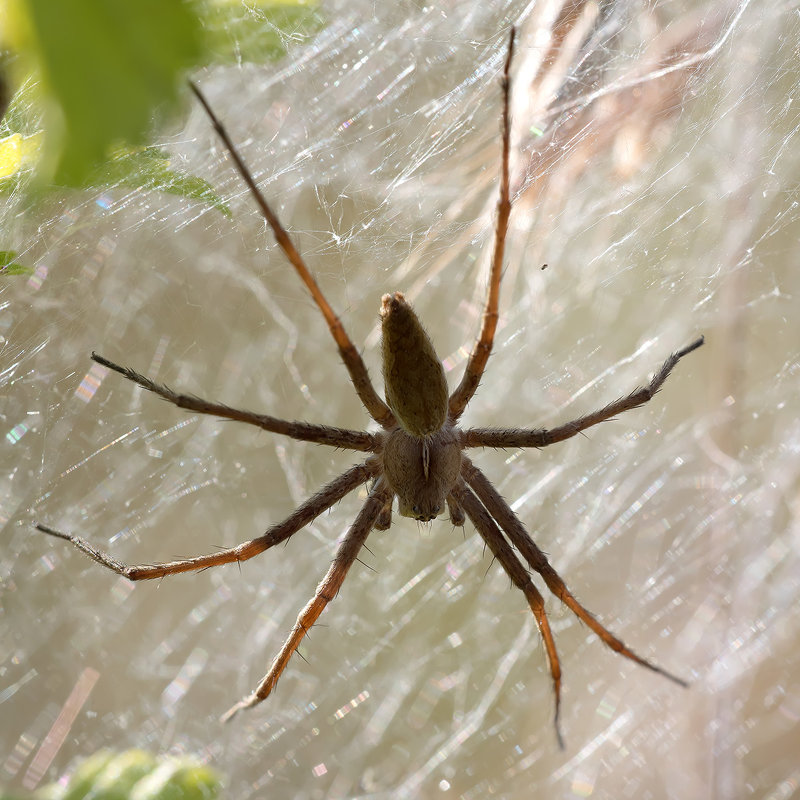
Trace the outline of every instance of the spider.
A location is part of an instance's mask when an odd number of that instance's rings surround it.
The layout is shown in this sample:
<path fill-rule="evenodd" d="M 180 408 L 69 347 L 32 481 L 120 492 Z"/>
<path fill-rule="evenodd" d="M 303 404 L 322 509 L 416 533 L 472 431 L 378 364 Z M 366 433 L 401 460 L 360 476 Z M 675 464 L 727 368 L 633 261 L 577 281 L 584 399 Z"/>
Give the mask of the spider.
<path fill-rule="evenodd" d="M 338 546 L 331 565 L 257 688 L 223 715 L 224 720 L 268 697 L 309 629 L 338 592 L 372 529 L 385 530 L 391 526 L 393 501 L 397 498 L 399 515 L 427 522 L 442 514 L 446 505 L 452 525 L 462 527 L 468 517 L 488 548 L 526 598 L 543 639 L 554 691 L 554 724 L 559 744 L 564 747 L 559 728 L 561 666 L 541 593 L 533 583 L 527 567 L 540 575 L 549 589 L 612 650 L 684 687 L 685 681 L 632 651 L 578 602 L 514 512 L 465 451 L 476 448 L 543 448 L 651 401 L 681 358 L 703 345 L 703 336 L 670 356 L 648 384 L 594 412 L 549 429 L 497 428 L 460 428 L 459 420 L 479 385 L 492 349 L 496 329 L 504 250 L 511 205 L 509 182 L 510 121 L 509 96 L 515 33 L 512 28 L 502 75 L 501 172 L 490 276 L 480 330 L 458 386 L 449 393 L 443 366 L 426 331 L 401 293 L 383 295 L 381 310 L 383 371 L 385 400 L 376 392 L 362 358 L 287 233 L 267 203 L 225 129 L 198 88 L 190 85 L 284 252 L 322 312 L 362 405 L 381 429 L 376 432 L 355 431 L 318 424 L 288 421 L 231 407 L 175 391 L 93 352 L 91 359 L 183 409 L 247 423 L 291 438 L 370 454 L 304 501 L 291 515 L 256 538 L 213 554 L 153 565 L 129 566 L 100 551 L 81 537 L 37 524 L 38 530 L 66 540 L 105 567 L 135 582 L 247 560 L 286 540 L 355 489 L 371 482 L 367 499 Z"/>

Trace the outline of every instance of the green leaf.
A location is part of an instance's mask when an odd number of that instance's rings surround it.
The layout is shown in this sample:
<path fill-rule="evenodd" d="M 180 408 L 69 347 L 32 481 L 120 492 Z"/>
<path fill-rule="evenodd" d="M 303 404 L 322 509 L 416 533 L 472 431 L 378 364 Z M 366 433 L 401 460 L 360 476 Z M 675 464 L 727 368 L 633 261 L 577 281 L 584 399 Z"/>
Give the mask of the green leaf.
<path fill-rule="evenodd" d="M 121 184 L 135 189 L 160 191 L 194 200 L 216 208 L 227 216 L 232 216 L 229 207 L 208 182 L 198 177 L 170 169 L 171 161 L 169 154 L 156 148 L 142 148 L 134 151 L 122 152 L 111 159 L 85 182 L 87 186 L 95 186 Z M 43 135 L 42 131 L 27 137 L 15 133 L 0 140 L 0 191 L 13 192 L 23 175 L 37 163 L 41 155 Z M 3 274 L 12 274 L 8 269 Z"/>
<path fill-rule="evenodd" d="M 95 775 L 87 796 L 97 800 L 127 800 L 132 789 L 139 781 L 156 767 L 156 760 L 154 756 L 144 751 L 133 749 L 114 755 Z M 76 800 L 83 795 L 73 793 L 71 781 L 64 800 Z M 80 788 L 82 792 L 85 781 L 81 780 Z M 81 773 L 79 769 L 76 778 Z"/>
<path fill-rule="evenodd" d="M 188 759 L 176 759 L 162 761 L 156 769 L 138 782 L 131 792 L 129 800 L 207 800 L 217 796 L 219 785 L 219 777 L 209 768 Z"/>
<path fill-rule="evenodd" d="M 0 139 L 0 181 L 13 177 L 35 165 L 39 159 L 43 138 L 43 133 L 39 132 L 27 137 L 17 133 Z"/>
<path fill-rule="evenodd" d="M 315 0 L 252 0 L 246 4 L 238 0 L 193 0 L 193 5 L 202 21 L 206 48 L 213 63 L 247 62 L 262 63 L 276 60 L 286 55 L 286 44 L 289 40 L 296 44 L 300 38 L 308 36 L 324 27 L 324 18 Z"/>
<path fill-rule="evenodd" d="M 0 276 L 11 275 L 29 275 L 33 273 L 33 268 L 25 266 L 16 262 L 17 253 L 14 251 L 0 251 Z"/>
<path fill-rule="evenodd" d="M 229 208 L 204 179 L 170 169 L 169 157 L 154 148 L 140 147 L 150 129 L 154 113 L 161 118 L 174 105 L 186 72 L 203 53 L 215 62 L 274 60 L 284 55 L 286 43 L 309 35 L 324 25 L 317 0 L 139 0 L 0 0 L 0 19 L 6 21 L 5 40 L 21 57 L 10 62 L 18 87 L 0 127 L 0 158 L 0 193 L 12 193 L 33 174 L 38 177 L 38 185 L 83 186 L 121 184 L 132 188 L 162 191 L 206 203 L 229 215 Z"/>
<path fill-rule="evenodd" d="M 220 777 L 215 771 L 191 757 L 156 757 L 146 752 L 134 749 L 119 753 L 107 750 L 102 750 L 89 757 L 78 766 L 66 785 L 59 783 L 49 784 L 39 789 L 31 796 L 32 800 L 212 800 L 218 797 L 220 790 Z"/>
<path fill-rule="evenodd" d="M 98 184 L 120 184 L 137 189 L 161 191 L 201 202 L 216 208 L 227 216 L 231 216 L 230 208 L 207 181 L 187 173 L 176 172 L 170 169 L 171 160 L 169 154 L 157 148 L 151 147 L 128 153 L 124 153 L 111 160 L 91 182 Z"/>
<path fill-rule="evenodd" d="M 64 800 L 83 800 L 90 792 L 100 776 L 108 765 L 113 761 L 117 754 L 110 750 L 100 750 L 81 763 L 72 776 L 66 789 L 62 789 L 62 793 L 54 795 Z M 59 791 L 55 787 L 62 788 L 57 784 L 38 790 L 37 794 L 46 794 L 48 790 Z"/>
<path fill-rule="evenodd" d="M 25 0 L 43 81 L 52 99 L 46 115 L 48 158 L 52 182 L 70 186 L 81 186 L 105 159 L 111 145 L 122 142 L 136 145 L 144 143 L 151 128 L 153 109 L 165 110 L 177 106 L 179 87 L 187 70 L 201 59 L 201 31 L 198 19 L 187 4 L 178 0 Z"/>

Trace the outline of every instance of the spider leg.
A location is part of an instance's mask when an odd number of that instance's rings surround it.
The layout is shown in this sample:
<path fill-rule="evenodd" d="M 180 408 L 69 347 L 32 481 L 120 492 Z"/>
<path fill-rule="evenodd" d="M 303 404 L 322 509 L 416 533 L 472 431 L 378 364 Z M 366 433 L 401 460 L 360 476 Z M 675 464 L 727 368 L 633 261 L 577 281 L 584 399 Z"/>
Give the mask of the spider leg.
<path fill-rule="evenodd" d="M 395 421 L 392 412 L 376 392 L 371 382 L 366 366 L 340 320 L 331 307 L 288 234 L 267 202 L 224 127 L 197 86 L 190 81 L 189 86 L 205 110 L 214 128 L 234 162 L 235 166 L 251 193 L 272 231 L 279 246 L 298 274 L 325 318 L 359 398 L 372 418 L 385 428 L 393 428 Z"/>
<path fill-rule="evenodd" d="M 463 527 L 465 522 L 465 515 L 464 510 L 452 494 L 450 494 L 446 499 L 448 507 L 449 516 L 451 523 L 454 527 Z"/>
<path fill-rule="evenodd" d="M 477 389 L 490 354 L 499 317 L 498 306 L 505 242 L 511 208 L 509 181 L 510 135 L 510 68 L 514 52 L 515 30 L 512 26 L 502 80 L 503 105 L 502 120 L 502 154 L 500 188 L 490 276 L 480 334 L 470 355 L 461 381 L 449 398 L 449 414 L 454 421 L 458 420 Z"/>
<path fill-rule="evenodd" d="M 395 495 L 391 495 L 385 504 L 374 524 L 375 530 L 385 531 L 390 529 L 392 521 L 392 506 Z"/>
<path fill-rule="evenodd" d="M 554 640 L 545 611 L 543 597 L 532 582 L 527 571 L 515 554 L 490 514 L 482 503 L 465 484 L 462 477 L 451 493 L 457 503 L 464 509 L 477 530 L 512 581 L 523 592 L 534 615 L 542 637 L 547 655 L 554 688 L 555 702 L 554 724 L 559 745 L 563 750 L 564 745 L 559 726 L 561 674 L 560 664 Z"/>
<path fill-rule="evenodd" d="M 288 436 L 294 439 L 359 451 L 374 451 L 377 439 L 373 434 L 316 424 L 284 420 L 270 416 L 232 408 L 223 404 L 211 402 L 193 395 L 178 393 L 166 386 L 155 382 L 130 368 L 119 365 L 93 352 L 91 357 L 96 362 L 119 373 L 128 379 L 172 403 L 180 408 L 251 424 L 271 432 Z"/>
<path fill-rule="evenodd" d="M 264 677 L 254 692 L 234 706 L 222 717 L 222 721 L 228 721 L 240 710 L 254 706 L 263 701 L 272 691 L 294 652 L 327 605 L 337 594 L 359 552 L 391 494 L 383 479 L 379 479 L 350 528 L 338 547 L 332 564 L 322 581 L 318 585 L 314 596 L 300 613 L 292 631 Z"/>
<path fill-rule="evenodd" d="M 628 395 L 609 404 L 597 411 L 578 418 L 553 429 L 521 429 L 476 428 L 464 430 L 461 435 L 463 447 L 522 448 L 527 447 L 544 447 L 570 438 L 584 430 L 618 415 L 626 411 L 634 409 L 650 401 L 660 389 L 673 369 L 681 358 L 699 348 L 705 342 L 702 336 L 668 358 L 646 387 L 639 387 Z"/>
<path fill-rule="evenodd" d="M 183 572 L 199 570 L 228 563 L 245 561 L 286 540 L 321 514 L 358 486 L 366 482 L 377 473 L 378 466 L 369 458 L 365 463 L 354 466 L 329 483 L 300 506 L 285 520 L 269 528 L 264 535 L 234 547 L 203 556 L 159 564 L 129 566 L 100 551 L 80 536 L 60 532 L 41 524 L 34 526 L 40 531 L 66 540 L 100 564 L 132 581 L 152 579 Z"/>
<path fill-rule="evenodd" d="M 628 659 L 655 672 L 684 687 L 688 686 L 687 682 L 654 663 L 638 655 L 600 623 L 594 616 L 575 599 L 563 580 L 531 538 L 518 518 L 488 479 L 468 458 L 462 457 L 462 476 L 506 534 L 512 543 L 532 568 L 541 575 L 551 592 L 557 597 L 611 649 Z"/>

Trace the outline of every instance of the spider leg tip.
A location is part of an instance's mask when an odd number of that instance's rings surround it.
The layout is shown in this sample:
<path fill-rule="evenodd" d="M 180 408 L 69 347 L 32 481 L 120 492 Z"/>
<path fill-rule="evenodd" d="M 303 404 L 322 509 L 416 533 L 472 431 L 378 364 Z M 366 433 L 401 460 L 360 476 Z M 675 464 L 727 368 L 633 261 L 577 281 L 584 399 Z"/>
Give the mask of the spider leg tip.
<path fill-rule="evenodd" d="M 37 522 L 33 522 L 33 527 L 43 533 L 64 539 L 70 539 L 69 535 L 63 533 L 55 530 L 47 526 Z"/>
<path fill-rule="evenodd" d="M 120 371 L 120 368 L 115 364 L 104 357 L 95 351 L 91 351 L 91 359 L 97 363 L 108 368 L 116 371 Z"/>
<path fill-rule="evenodd" d="M 197 83 L 192 80 L 188 80 L 187 82 L 191 91 L 203 106 L 208 113 L 212 113 L 205 98 Z"/>
<path fill-rule="evenodd" d="M 657 665 L 650 662 L 646 662 L 642 660 L 643 665 L 647 666 L 648 668 L 657 673 L 683 688 L 689 688 L 691 684 L 689 681 L 676 675 Z"/>
<path fill-rule="evenodd" d="M 705 336 L 701 334 L 698 338 L 682 350 L 678 352 L 677 357 L 681 358 L 699 348 L 705 343 Z"/>
<path fill-rule="evenodd" d="M 237 714 L 243 708 L 247 707 L 247 701 L 243 700 L 233 706 L 220 717 L 220 721 L 222 724 L 226 724 L 230 722 Z"/>
<path fill-rule="evenodd" d="M 560 711 L 561 707 L 560 698 L 560 689 L 557 689 L 554 717 L 553 720 L 556 738 L 560 750 L 566 750 L 560 724 Z"/>
<path fill-rule="evenodd" d="M 667 678 L 668 677 L 675 683 L 685 689 L 689 689 L 691 685 L 690 682 L 686 680 L 673 675 L 667 674 Z"/>
<path fill-rule="evenodd" d="M 242 710 L 253 707 L 261 702 L 265 697 L 259 697 L 257 693 L 253 693 L 239 701 L 220 717 L 220 721 L 223 723 L 227 723 Z"/>

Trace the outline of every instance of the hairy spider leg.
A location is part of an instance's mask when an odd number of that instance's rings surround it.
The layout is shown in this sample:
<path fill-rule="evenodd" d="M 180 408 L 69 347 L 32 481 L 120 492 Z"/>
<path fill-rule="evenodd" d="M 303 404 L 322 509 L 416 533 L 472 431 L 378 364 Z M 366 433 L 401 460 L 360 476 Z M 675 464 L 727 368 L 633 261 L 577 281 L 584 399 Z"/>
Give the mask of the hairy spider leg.
<path fill-rule="evenodd" d="M 473 492 L 465 484 L 461 478 L 452 493 L 459 504 L 464 509 L 477 530 L 512 581 L 523 592 L 534 615 L 545 647 L 552 679 L 555 698 L 554 725 L 560 749 L 565 748 L 559 725 L 560 705 L 561 672 L 560 663 L 554 639 L 545 610 L 543 597 L 531 580 L 527 571 L 515 554 L 490 514 Z"/>
<path fill-rule="evenodd" d="M 374 524 L 374 529 L 382 531 L 386 531 L 390 529 L 392 522 L 392 507 L 395 495 L 391 494 L 385 504 L 380 514 Z"/>
<path fill-rule="evenodd" d="M 336 596 L 348 573 L 391 494 L 382 477 L 375 484 L 356 518 L 338 547 L 332 564 L 322 581 L 318 585 L 314 596 L 300 613 L 290 634 L 261 682 L 253 693 L 235 705 L 221 718 L 228 722 L 238 711 L 258 704 L 268 697 L 300 643 L 325 608 Z"/>
<path fill-rule="evenodd" d="M 176 392 L 164 385 L 156 382 L 130 368 L 119 365 L 112 361 L 93 352 L 91 357 L 96 362 L 120 374 L 151 392 L 156 394 L 180 408 L 251 424 L 273 433 L 289 436 L 294 439 L 341 448 L 365 452 L 374 452 L 377 445 L 377 437 L 370 433 L 345 429 L 324 425 L 285 420 L 267 415 L 232 408 L 226 405 L 209 401 L 199 397 Z"/>
<path fill-rule="evenodd" d="M 365 463 L 354 466 L 332 481 L 293 511 L 291 515 L 281 522 L 271 527 L 261 536 L 232 548 L 221 550 L 208 555 L 154 565 L 140 565 L 128 566 L 96 548 L 80 536 L 57 531 L 47 526 L 37 523 L 36 528 L 42 532 L 67 540 L 98 563 L 132 581 L 147 580 L 184 572 L 200 570 L 228 563 L 245 561 L 286 540 L 344 497 L 350 492 L 376 475 L 379 469 L 377 462 L 371 457 Z"/>
<path fill-rule="evenodd" d="M 578 418 L 552 429 L 520 429 L 478 428 L 468 429 L 461 432 L 462 446 L 466 448 L 477 447 L 509 448 L 542 447 L 568 439 L 586 429 L 626 411 L 634 409 L 650 401 L 660 389 L 680 359 L 703 345 L 705 337 L 701 336 L 688 346 L 668 357 L 660 369 L 646 387 L 639 387 L 628 395 L 609 404 L 597 411 Z"/>
<path fill-rule="evenodd" d="M 338 317 L 334 312 L 288 234 L 270 207 L 223 125 L 198 87 L 190 81 L 190 87 L 207 114 L 214 128 L 234 162 L 236 168 L 252 195 L 272 231 L 279 246 L 298 274 L 325 318 L 360 400 L 372 418 L 384 428 L 392 428 L 395 423 L 394 416 L 388 406 L 375 391 L 363 360 Z"/>
<path fill-rule="evenodd" d="M 469 357 L 461 382 L 451 395 L 449 401 L 449 415 L 454 422 L 458 420 L 476 391 L 486 366 L 492 347 L 499 316 L 499 297 L 505 244 L 511 207 L 509 180 L 510 138 L 510 69 L 514 52 L 515 28 L 511 27 L 508 49 L 502 80 L 503 106 L 502 119 L 502 149 L 500 194 L 497 206 L 493 253 L 480 334 Z"/>
<path fill-rule="evenodd" d="M 465 512 L 458 502 L 451 493 L 446 499 L 448 507 L 449 516 L 451 523 L 454 527 L 463 527 L 465 523 Z"/>
<path fill-rule="evenodd" d="M 600 623 L 592 614 L 575 599 L 561 577 L 550 564 L 547 558 L 531 538 L 519 519 L 487 478 L 468 458 L 464 457 L 462 464 L 462 476 L 531 567 L 541 575 L 551 592 L 557 597 L 611 649 L 628 659 L 655 672 L 684 687 L 688 686 L 687 682 L 654 663 L 638 655 Z"/>

